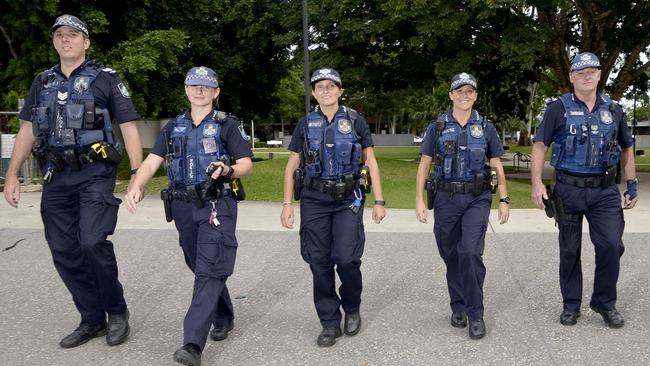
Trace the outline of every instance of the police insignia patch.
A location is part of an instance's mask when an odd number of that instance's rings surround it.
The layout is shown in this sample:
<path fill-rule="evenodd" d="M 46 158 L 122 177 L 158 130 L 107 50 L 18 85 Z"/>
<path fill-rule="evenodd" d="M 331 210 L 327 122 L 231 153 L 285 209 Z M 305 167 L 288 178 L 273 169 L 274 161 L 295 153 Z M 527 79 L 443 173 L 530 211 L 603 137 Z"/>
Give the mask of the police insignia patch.
<path fill-rule="evenodd" d="M 608 111 L 601 111 L 600 113 L 601 121 L 605 124 L 610 124 L 614 121 L 613 120 L 611 113 Z"/>
<path fill-rule="evenodd" d="M 591 132 L 593 135 L 597 135 L 598 133 L 599 128 L 597 124 L 595 124 L 590 126 Z"/>
<path fill-rule="evenodd" d="M 119 83 L 117 86 L 117 87 L 121 94 L 124 98 L 130 98 L 130 95 L 127 88 L 126 87 L 123 83 Z"/>
<path fill-rule="evenodd" d="M 214 136 L 216 133 L 216 125 L 212 123 L 208 123 L 204 128 L 202 132 L 203 136 L 208 137 Z"/>
<path fill-rule="evenodd" d="M 338 129 L 340 133 L 346 134 L 350 133 L 352 130 L 352 126 L 350 121 L 346 119 L 342 119 L 338 121 Z"/>
<path fill-rule="evenodd" d="M 250 141 L 250 136 L 247 135 L 244 129 L 243 123 L 240 123 L 239 127 L 238 125 L 238 129 L 242 137 L 245 141 Z"/>
<path fill-rule="evenodd" d="M 477 138 L 481 138 L 483 135 L 483 129 L 481 125 L 471 125 L 470 129 L 470 133 L 472 137 Z"/>
<path fill-rule="evenodd" d="M 87 90 L 89 82 L 88 77 L 82 76 L 76 78 L 74 84 L 74 88 L 76 92 L 80 94 Z"/>

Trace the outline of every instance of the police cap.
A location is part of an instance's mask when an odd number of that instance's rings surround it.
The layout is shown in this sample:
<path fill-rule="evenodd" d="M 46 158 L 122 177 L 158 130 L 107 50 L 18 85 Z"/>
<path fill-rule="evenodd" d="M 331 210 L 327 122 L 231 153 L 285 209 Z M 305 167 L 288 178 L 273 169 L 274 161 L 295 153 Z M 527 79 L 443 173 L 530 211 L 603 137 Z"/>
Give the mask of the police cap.
<path fill-rule="evenodd" d="M 203 66 L 191 68 L 188 72 L 185 79 L 185 85 L 189 86 L 196 85 L 200 85 L 214 88 L 218 88 L 218 83 L 217 76 L 216 72 L 210 68 Z"/>
<path fill-rule="evenodd" d="M 459 74 L 454 75 L 451 81 L 450 91 L 457 89 L 462 86 L 467 85 L 471 85 L 475 90 L 477 87 L 477 83 L 476 79 L 473 75 L 464 72 Z"/>
<path fill-rule="evenodd" d="M 337 71 L 331 68 L 323 68 L 315 71 L 312 75 L 310 82 L 313 87 L 316 82 L 323 80 L 329 80 L 333 82 L 340 88 L 342 87 L 342 83 L 340 75 Z"/>
<path fill-rule="evenodd" d="M 576 54 L 571 63 L 571 71 L 578 71 L 587 68 L 596 68 L 600 69 L 601 65 L 598 58 L 595 54 L 588 52 Z"/>
<path fill-rule="evenodd" d="M 56 20 L 54 24 L 49 31 L 53 33 L 57 29 L 62 26 L 68 26 L 73 28 L 83 33 L 87 36 L 89 36 L 89 32 L 84 22 L 83 22 L 78 18 L 73 15 L 66 14 L 59 16 Z"/>

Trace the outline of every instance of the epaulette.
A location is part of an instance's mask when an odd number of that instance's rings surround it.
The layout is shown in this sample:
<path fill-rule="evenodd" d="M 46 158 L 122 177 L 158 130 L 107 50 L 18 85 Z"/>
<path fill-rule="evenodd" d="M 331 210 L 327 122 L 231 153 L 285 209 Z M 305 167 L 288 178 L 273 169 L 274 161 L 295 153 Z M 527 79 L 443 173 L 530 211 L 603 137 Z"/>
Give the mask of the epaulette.
<path fill-rule="evenodd" d="M 115 74 L 116 72 L 116 70 L 109 68 L 105 67 L 101 69 L 101 71 L 106 72 L 111 74 Z"/>
<path fill-rule="evenodd" d="M 214 110 L 213 114 L 213 118 L 217 121 L 222 121 L 229 117 L 230 115 L 225 112 L 216 110 Z M 233 115 L 232 117 L 234 117 Z"/>
<path fill-rule="evenodd" d="M 547 106 L 554 102 L 559 100 L 559 97 L 552 97 L 547 99 L 546 104 Z"/>
<path fill-rule="evenodd" d="M 349 116 L 351 120 L 356 121 L 358 118 L 359 113 L 355 110 L 351 108 L 347 107 L 343 107 L 346 108 L 348 115 Z"/>

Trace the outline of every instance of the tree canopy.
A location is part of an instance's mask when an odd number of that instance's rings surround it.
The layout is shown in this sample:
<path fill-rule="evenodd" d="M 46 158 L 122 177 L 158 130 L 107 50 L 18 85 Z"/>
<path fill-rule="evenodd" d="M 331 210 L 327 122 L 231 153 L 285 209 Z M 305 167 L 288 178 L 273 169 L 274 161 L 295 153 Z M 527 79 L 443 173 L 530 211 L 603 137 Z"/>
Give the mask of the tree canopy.
<path fill-rule="evenodd" d="M 344 102 L 366 114 L 375 133 L 381 130 L 421 133 L 428 122 L 451 105 L 448 96 L 449 81 L 454 74 L 465 71 L 474 74 L 479 80 L 478 108 L 502 128 L 512 130 L 529 130 L 545 99 L 570 90 L 568 78 L 571 57 L 578 52 L 590 51 L 599 56 L 603 65 L 603 87 L 615 100 L 625 96 L 635 84 L 638 96 L 647 94 L 650 63 L 650 7 L 647 1 L 607 0 L 322 0 L 309 2 L 311 68 L 334 67 L 342 73 L 345 90 Z M 301 0 L 231 0 L 161 1 L 129 0 L 120 3 L 43 0 L 0 0 L 0 81 L 4 87 L 0 94 L 0 103 L 4 109 L 14 109 L 16 98 L 26 93 L 35 75 L 58 61 L 51 43 L 50 27 L 57 15 L 68 13 L 77 15 L 87 23 L 91 33 L 90 56 L 119 71 L 131 92 L 138 111 L 145 118 L 172 117 L 186 104 L 182 84 L 185 72 L 194 65 L 206 65 L 217 70 L 222 88 L 219 108 L 261 123 L 271 122 L 286 129 L 302 115 L 301 30 Z"/>

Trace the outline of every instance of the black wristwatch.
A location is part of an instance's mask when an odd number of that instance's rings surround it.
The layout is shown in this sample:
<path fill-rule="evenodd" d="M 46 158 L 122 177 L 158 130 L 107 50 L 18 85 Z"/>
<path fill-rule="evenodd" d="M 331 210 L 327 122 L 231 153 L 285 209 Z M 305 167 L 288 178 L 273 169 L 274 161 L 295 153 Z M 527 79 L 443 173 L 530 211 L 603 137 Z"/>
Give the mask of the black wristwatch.
<path fill-rule="evenodd" d="M 510 199 L 507 195 L 506 197 L 500 198 L 499 202 L 502 202 L 508 204 L 510 203 Z"/>

